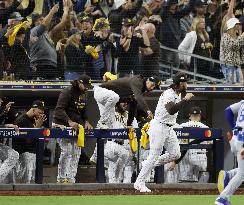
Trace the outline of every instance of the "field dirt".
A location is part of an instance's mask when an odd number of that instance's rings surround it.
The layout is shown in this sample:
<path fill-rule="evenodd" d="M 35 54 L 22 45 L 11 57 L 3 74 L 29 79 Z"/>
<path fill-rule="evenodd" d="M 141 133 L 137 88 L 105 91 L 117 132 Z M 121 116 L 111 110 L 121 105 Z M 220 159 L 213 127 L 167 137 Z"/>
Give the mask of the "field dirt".
<path fill-rule="evenodd" d="M 218 191 L 216 190 L 184 190 L 168 189 L 166 190 L 162 189 L 152 190 L 152 193 L 141 193 L 137 191 L 130 189 L 115 189 L 113 190 L 104 190 L 98 191 L 100 190 L 92 191 L 79 191 L 81 190 L 73 191 L 22 191 L 0 191 L 0 196 L 73 196 L 92 195 L 218 195 Z M 244 190 L 243 188 L 238 190 L 235 194 L 238 195 L 244 195 Z"/>

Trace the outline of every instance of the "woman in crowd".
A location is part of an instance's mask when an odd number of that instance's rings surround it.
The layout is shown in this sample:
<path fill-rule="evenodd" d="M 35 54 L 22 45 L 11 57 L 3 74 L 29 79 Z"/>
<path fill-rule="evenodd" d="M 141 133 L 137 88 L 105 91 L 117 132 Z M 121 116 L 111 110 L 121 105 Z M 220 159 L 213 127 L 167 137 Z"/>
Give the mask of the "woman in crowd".
<path fill-rule="evenodd" d="M 80 42 L 81 40 L 81 34 L 78 32 L 79 31 L 74 29 L 70 34 L 72 35 L 68 38 L 65 50 L 66 64 L 66 69 L 64 74 L 65 78 L 65 80 L 75 80 L 79 78 L 84 72 L 85 74 L 85 63 L 87 58 L 89 58 L 89 56 L 85 53 L 85 49 L 83 47 Z"/>
<path fill-rule="evenodd" d="M 211 58 L 211 53 L 212 45 L 209 41 L 209 36 L 205 29 L 205 19 L 203 18 L 194 18 L 192 25 L 192 31 L 186 34 L 185 38 L 184 39 L 181 44 L 180 44 L 178 49 L 181 51 L 191 53 L 205 57 Z M 195 60 L 188 55 L 184 55 L 180 54 L 179 56 L 180 60 L 187 64 L 189 67 L 189 64 L 192 71 L 194 68 L 194 60 L 196 63 L 197 69 L 197 73 L 205 75 L 208 75 L 210 66 L 209 62 L 201 59 L 195 59 Z"/>
<path fill-rule="evenodd" d="M 231 84 L 243 84 L 243 76 L 241 70 L 241 64 L 243 63 L 241 57 L 241 51 L 240 53 L 242 43 L 244 42 L 244 34 L 241 29 L 239 20 L 236 18 L 231 18 L 227 21 L 226 25 L 227 31 L 223 35 L 221 40 L 220 49 L 220 60 L 225 64 L 221 66 L 223 71 L 226 79 L 226 83 Z"/>

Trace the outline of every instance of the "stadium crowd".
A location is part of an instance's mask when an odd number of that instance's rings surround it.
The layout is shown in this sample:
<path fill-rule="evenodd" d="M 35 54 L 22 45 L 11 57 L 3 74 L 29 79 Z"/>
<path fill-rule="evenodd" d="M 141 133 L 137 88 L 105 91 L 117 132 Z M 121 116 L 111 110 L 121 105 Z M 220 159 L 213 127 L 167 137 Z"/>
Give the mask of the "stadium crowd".
<path fill-rule="evenodd" d="M 224 78 L 227 84 L 243 84 L 244 43 L 243 24 L 244 20 L 243 11 L 243 1 L 239 0 L 222 1 L 218 0 L 180 0 L 152 0 L 148 1 L 138 0 L 52 0 L 43 0 L 39 1 L 31 0 L 5 0 L 0 2 L 0 77 L 4 79 L 13 79 L 20 80 L 39 79 L 44 80 L 57 79 L 74 80 L 83 73 L 90 75 L 95 80 L 101 80 L 103 74 L 107 71 L 124 76 L 132 73 L 147 76 L 154 74 L 159 74 L 159 65 L 160 61 L 167 65 L 179 67 L 180 64 L 186 70 L 193 71 L 196 64 L 198 74 L 221 78 Z M 160 44 L 167 47 L 213 59 L 220 60 L 223 64 L 217 65 L 203 59 L 195 59 L 188 55 L 179 54 L 170 50 L 160 49 Z"/>

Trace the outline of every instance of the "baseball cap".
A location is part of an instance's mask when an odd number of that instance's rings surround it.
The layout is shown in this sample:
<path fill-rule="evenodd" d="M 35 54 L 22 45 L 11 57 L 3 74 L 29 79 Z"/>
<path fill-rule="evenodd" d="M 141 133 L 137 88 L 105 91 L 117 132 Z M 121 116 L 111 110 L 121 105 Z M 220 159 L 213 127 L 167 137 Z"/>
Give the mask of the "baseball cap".
<path fill-rule="evenodd" d="M 155 83 L 155 87 L 158 88 L 161 84 L 161 79 L 159 77 L 155 76 L 152 76 L 148 78 L 148 80 Z"/>
<path fill-rule="evenodd" d="M 192 113 L 194 115 L 201 114 L 201 108 L 197 106 L 194 106 L 193 108 L 192 106 L 189 112 L 190 116 Z"/>
<path fill-rule="evenodd" d="M 108 20 L 109 19 L 103 18 L 99 18 L 98 20 L 97 18 L 94 24 L 92 29 L 94 30 L 92 31 L 98 31 L 104 28 L 106 29 L 110 29 L 110 24 Z"/>
<path fill-rule="evenodd" d="M 114 0 L 114 1 L 113 5 L 111 9 L 113 10 L 117 10 L 119 8 L 124 4 L 126 3 L 126 0 Z"/>
<path fill-rule="evenodd" d="M 185 73 L 180 72 L 176 73 L 176 74 L 173 78 L 173 84 L 179 84 L 181 82 L 187 82 L 188 81 L 187 76 Z"/>
<path fill-rule="evenodd" d="M 204 5 L 207 5 L 207 1 L 203 0 L 196 0 L 195 2 L 195 6 L 198 7 L 200 7 Z"/>
<path fill-rule="evenodd" d="M 91 81 L 91 77 L 85 74 L 82 74 L 78 80 L 81 84 L 82 82 L 84 86 L 88 88 L 91 88 L 92 86 Z"/>
<path fill-rule="evenodd" d="M 77 20 L 78 19 L 80 23 L 85 22 L 93 22 L 93 19 L 84 12 L 80 12 L 77 16 Z"/>
<path fill-rule="evenodd" d="M 43 110 L 45 109 L 45 106 L 44 101 L 39 100 L 35 100 L 32 104 L 31 108 L 37 108 Z"/>
<path fill-rule="evenodd" d="M 9 19 L 14 19 L 15 20 L 22 21 L 24 19 L 19 12 L 14 12 L 10 15 Z"/>
<path fill-rule="evenodd" d="M 178 0 L 169 0 L 166 2 L 166 6 L 170 6 L 174 4 L 178 4 L 179 3 Z"/>
<path fill-rule="evenodd" d="M 236 24 L 240 24 L 240 21 L 236 18 L 230 18 L 226 23 L 227 27 L 227 31 L 228 30 L 235 27 Z"/>

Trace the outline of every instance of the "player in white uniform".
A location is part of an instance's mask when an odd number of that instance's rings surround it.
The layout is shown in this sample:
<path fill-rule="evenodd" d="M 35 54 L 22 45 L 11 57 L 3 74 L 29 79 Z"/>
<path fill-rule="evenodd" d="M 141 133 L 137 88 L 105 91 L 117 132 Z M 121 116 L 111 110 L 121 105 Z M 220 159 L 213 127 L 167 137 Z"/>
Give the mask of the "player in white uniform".
<path fill-rule="evenodd" d="M 183 73 L 177 73 L 173 78 L 173 84 L 160 97 L 156 108 L 155 115 L 154 119 L 150 123 L 150 127 L 148 132 L 150 139 L 150 152 L 147 160 L 143 162 L 141 170 L 133 187 L 141 192 L 150 192 L 152 191 L 145 186 L 145 180 L 150 173 L 152 169 L 156 166 L 162 165 L 175 160 L 180 157 L 180 148 L 178 140 L 175 132 L 172 128 L 176 123 L 178 112 L 183 105 L 193 97 L 193 93 L 187 93 L 183 99 L 181 99 L 181 95 L 186 93 L 187 85 L 187 76 Z M 161 155 L 164 147 L 167 151 L 166 154 Z"/>
<path fill-rule="evenodd" d="M 1 160 L 0 167 L 0 183 L 8 183 L 8 176 L 13 170 L 13 168 L 17 166 L 19 161 L 19 153 L 10 147 L 1 142 L 0 142 L 0 162 Z M 17 132 L 18 130 L 18 126 L 16 125 L 10 124 L 6 124 L 4 125 L 0 125 L 1 128 L 15 128 Z M 0 141 L 2 141 L 2 139 L 0 139 Z"/>
<path fill-rule="evenodd" d="M 105 144 L 104 153 L 105 158 L 108 160 L 108 182 L 111 183 L 120 183 L 121 179 L 122 173 L 129 159 L 129 153 L 124 146 L 124 140 L 120 139 L 108 139 L 107 143 Z M 113 124 L 113 128 L 119 129 L 120 128 L 126 128 L 127 126 L 128 114 L 126 111 L 127 105 L 126 103 L 119 103 L 116 107 L 115 117 L 114 120 Z"/>
<path fill-rule="evenodd" d="M 183 161 L 180 161 L 178 165 L 179 169 L 179 181 L 184 182 L 182 181 L 193 182 L 207 182 L 208 180 L 206 176 L 208 176 L 208 173 L 206 173 L 207 169 L 207 160 L 206 149 L 191 149 L 186 152 L 186 153 L 182 160 Z M 190 110 L 189 117 L 190 121 L 181 124 L 180 126 L 183 127 L 209 128 L 205 124 L 201 123 L 201 111 L 200 107 L 192 107 Z M 181 139 L 181 144 L 187 144 L 192 141 L 191 139 L 188 143 L 187 141 L 186 143 L 184 139 L 182 141 Z M 204 142 L 201 144 L 205 144 L 210 142 Z"/>
<path fill-rule="evenodd" d="M 108 164 L 108 182 L 111 183 L 121 183 L 119 182 L 127 183 L 131 183 L 131 179 L 134 169 L 135 165 L 133 161 L 133 155 L 129 144 L 129 140 L 117 139 L 109 139 L 106 143 L 104 149 L 105 164 Z M 123 128 L 127 128 L 128 115 L 127 108 L 127 103 L 120 103 L 116 105 L 116 110 L 113 124 L 113 128 L 118 129 Z M 138 125 L 135 119 L 132 123 L 133 128 L 137 128 L 139 126 Z M 96 151 L 95 149 L 92 159 L 94 162 L 96 159 Z"/>
<path fill-rule="evenodd" d="M 131 179 L 135 168 L 135 164 L 134 159 L 135 153 L 133 153 L 128 139 L 126 140 L 124 140 L 123 146 L 126 151 L 127 151 L 128 155 L 128 159 L 124 165 L 124 169 L 122 170 L 121 171 L 119 175 L 120 181 L 124 183 L 131 183 Z M 115 124 L 119 125 L 120 122 L 122 127 L 123 125 L 123 128 L 127 128 L 128 117 L 128 113 L 127 109 L 128 105 L 127 103 L 119 103 L 121 104 L 117 105 L 117 110 L 115 118 L 116 118 L 115 123 Z M 136 118 L 133 119 L 132 126 L 134 128 L 138 128 L 138 124 Z"/>
<path fill-rule="evenodd" d="M 244 99 L 239 102 L 231 105 L 225 109 L 225 114 L 229 123 L 229 124 L 233 130 L 233 136 L 231 140 L 230 139 L 230 144 L 232 152 L 237 156 L 238 166 L 238 168 L 230 171 L 224 171 L 220 172 L 218 185 L 222 184 L 222 188 L 224 188 L 224 189 L 220 194 L 218 198 L 216 199 L 215 204 L 218 205 L 229 205 L 231 204 L 229 200 L 230 196 L 232 196 L 234 193 L 242 183 L 244 180 L 244 160 L 242 155 L 244 144 Z M 236 121 L 235 122 L 234 116 L 237 115 Z"/>

